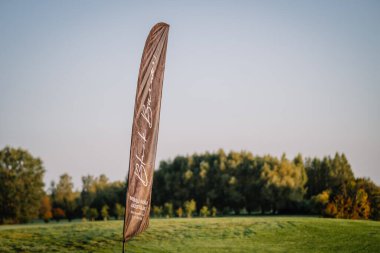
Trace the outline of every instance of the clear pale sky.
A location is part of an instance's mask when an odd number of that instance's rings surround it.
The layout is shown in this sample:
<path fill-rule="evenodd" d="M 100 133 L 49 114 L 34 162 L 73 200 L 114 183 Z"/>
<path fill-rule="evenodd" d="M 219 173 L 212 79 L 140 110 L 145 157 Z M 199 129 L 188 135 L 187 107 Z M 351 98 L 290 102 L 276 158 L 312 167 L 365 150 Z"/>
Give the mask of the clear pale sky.
<path fill-rule="evenodd" d="M 46 168 L 45 183 L 55 180 L 65 171 L 71 175 L 77 188 L 81 186 L 81 176 L 88 174 L 98 175 L 104 173 L 112 180 L 124 180 L 128 169 L 129 149 L 133 109 L 140 58 L 148 32 L 155 23 L 163 21 L 171 25 L 169 39 L 162 105 L 160 131 L 156 167 L 160 160 L 198 152 L 224 150 L 248 150 L 258 155 L 269 154 L 279 156 L 284 152 L 291 158 L 299 152 L 306 156 L 332 155 L 336 152 L 344 152 L 352 165 L 355 175 L 369 177 L 380 184 L 380 21 L 380 1 L 207 1 L 48 1 L 13 1 L 1 0 L 0 5 L 0 149 L 7 145 L 24 148 L 43 160 Z"/>

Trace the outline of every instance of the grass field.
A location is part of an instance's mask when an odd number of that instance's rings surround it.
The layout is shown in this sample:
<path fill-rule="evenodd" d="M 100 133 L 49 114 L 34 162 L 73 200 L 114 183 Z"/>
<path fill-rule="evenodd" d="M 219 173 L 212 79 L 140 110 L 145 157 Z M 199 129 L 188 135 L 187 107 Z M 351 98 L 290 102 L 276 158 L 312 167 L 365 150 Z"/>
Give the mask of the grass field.
<path fill-rule="evenodd" d="M 126 252 L 189 252 L 193 253 L 206 252 L 317 252 L 380 252 L 380 222 L 327 219 L 307 217 L 252 217 L 242 218 L 231 218 L 152 219 L 148 230 L 127 243 Z M 121 252 L 121 241 L 122 221 L 79 222 L 56 224 L 47 224 L 0 226 L 0 252 Z"/>

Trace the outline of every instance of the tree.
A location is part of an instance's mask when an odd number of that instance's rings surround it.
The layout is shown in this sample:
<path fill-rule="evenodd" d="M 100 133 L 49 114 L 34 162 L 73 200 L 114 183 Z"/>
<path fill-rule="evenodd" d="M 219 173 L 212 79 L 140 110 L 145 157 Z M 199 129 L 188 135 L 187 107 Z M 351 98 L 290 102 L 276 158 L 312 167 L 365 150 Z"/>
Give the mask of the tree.
<path fill-rule="evenodd" d="M 343 154 L 336 153 L 334 158 L 329 157 L 325 157 L 321 160 L 317 158 L 311 159 L 307 159 L 305 165 L 308 178 L 308 181 L 306 186 L 308 190 L 307 197 L 310 198 L 326 190 L 330 190 L 334 192 L 337 192 L 343 184 L 347 184 L 350 182 L 355 180 L 351 167 L 345 155 Z"/>
<path fill-rule="evenodd" d="M 261 186 L 262 182 L 259 180 L 262 167 L 261 165 L 262 161 L 261 157 L 254 157 L 251 153 L 247 153 L 244 158 L 243 165 L 239 173 L 239 178 L 241 182 L 240 186 L 240 190 L 244 198 L 244 204 L 243 202 L 244 207 L 247 211 L 249 215 L 254 211 L 259 210 L 260 206 L 260 201 L 262 185 Z"/>
<path fill-rule="evenodd" d="M 369 179 L 365 178 L 357 178 L 356 181 L 357 187 L 364 190 L 368 195 L 368 199 L 370 206 L 370 214 L 369 218 L 375 220 L 380 220 L 380 187 L 378 186 L 373 182 Z"/>
<path fill-rule="evenodd" d="M 193 214 L 196 210 L 196 203 L 194 199 L 193 199 L 189 201 L 186 201 L 184 204 L 184 205 L 187 217 L 190 218 L 191 218 Z"/>
<path fill-rule="evenodd" d="M 118 203 L 115 204 L 115 209 L 114 214 L 115 212 L 115 218 L 118 219 L 122 219 L 124 215 L 125 209 L 125 207 L 124 207 Z"/>
<path fill-rule="evenodd" d="M 156 217 L 161 217 L 162 215 L 162 213 L 163 211 L 161 206 L 153 206 L 153 216 Z"/>
<path fill-rule="evenodd" d="M 88 212 L 89 212 L 88 215 L 91 221 L 93 221 L 98 218 L 99 214 L 97 209 L 95 208 L 90 208 Z"/>
<path fill-rule="evenodd" d="M 262 171 L 260 177 L 263 183 L 262 194 L 264 200 L 271 204 L 272 213 L 277 213 L 278 209 L 283 212 L 294 212 L 297 206 L 296 203 L 302 201 L 304 195 L 306 191 L 304 187 L 307 181 L 306 173 L 303 165 L 295 161 L 291 162 L 283 155 L 280 161 L 274 159 L 269 163 L 265 163 Z"/>
<path fill-rule="evenodd" d="M 43 176 L 45 171 L 41 160 L 32 156 L 29 152 L 20 148 L 16 149 L 10 147 L 6 147 L 0 151 L 0 224 L 9 223 L 14 223 L 27 222 L 32 219 L 38 217 L 40 202 L 43 195 Z"/>
<path fill-rule="evenodd" d="M 200 211 L 200 216 L 205 217 L 209 216 L 210 214 L 210 212 L 207 206 L 203 206 Z"/>
<path fill-rule="evenodd" d="M 324 215 L 328 217 L 340 218 L 349 219 L 369 219 L 371 212 L 371 207 L 369 199 L 368 194 L 363 187 L 358 181 L 350 181 L 352 182 L 341 185 L 340 190 L 337 192 L 335 194 L 327 205 L 325 210 Z"/>
<path fill-rule="evenodd" d="M 52 211 L 52 207 L 51 204 L 50 199 L 46 194 L 41 200 L 41 202 L 39 212 L 40 218 L 42 218 L 46 224 L 47 222 L 48 224 L 49 220 L 53 217 Z"/>
<path fill-rule="evenodd" d="M 284 154 L 280 159 L 269 155 L 261 156 L 254 156 L 249 152 L 230 152 L 226 154 L 223 150 L 219 150 L 215 153 L 196 154 L 185 156 L 178 156 L 171 160 L 161 162 L 159 168 L 155 172 L 152 197 L 152 206 L 165 207 L 165 203 L 172 203 L 174 211 L 182 207 L 187 215 L 186 206 L 182 206 L 186 200 L 193 199 L 199 208 L 194 211 L 200 213 L 200 209 L 204 206 L 217 208 L 219 213 L 224 214 L 238 213 L 244 209 L 250 214 L 255 211 L 278 213 L 325 214 L 327 209 L 336 210 L 336 216 L 354 215 L 355 203 L 363 203 L 365 194 L 358 194 L 361 198 L 357 197 L 356 192 L 361 188 L 366 192 L 369 205 L 369 218 L 374 219 L 380 219 L 380 188 L 373 183 L 365 179 L 355 180 L 351 167 L 345 155 L 337 153 L 333 157 L 329 156 L 321 158 L 303 158 L 300 153 L 292 160 L 288 160 Z M 347 187 L 347 193 L 344 193 L 343 185 L 350 185 L 353 181 L 362 186 Z M 360 212 L 368 212 L 367 207 Z"/>
<path fill-rule="evenodd" d="M 65 214 L 69 221 L 71 221 L 75 216 L 75 212 L 77 207 L 77 203 L 76 200 L 79 196 L 79 194 L 74 192 L 73 189 L 72 177 L 66 173 L 62 175 L 61 174 L 59 182 L 58 181 L 57 185 L 52 190 L 53 207 L 58 207 L 64 210 Z M 53 186 L 54 187 L 54 183 Z"/>
<path fill-rule="evenodd" d="M 354 219 L 368 219 L 370 215 L 370 203 L 368 200 L 368 195 L 364 189 L 359 189 L 356 193 L 352 209 L 352 213 L 351 218 Z"/>
<path fill-rule="evenodd" d="M 341 187 L 342 185 L 350 183 L 350 182 L 355 180 L 353 172 L 349 163 L 346 157 L 342 152 L 342 154 L 336 153 L 333 160 L 331 162 L 332 167 L 329 173 L 329 185 L 332 189 Z"/>
<path fill-rule="evenodd" d="M 183 211 L 182 207 L 179 207 L 176 211 L 177 217 L 183 217 Z"/>
<path fill-rule="evenodd" d="M 63 209 L 59 208 L 53 208 L 53 218 L 58 222 L 62 219 L 64 219 L 66 215 L 65 216 L 65 211 Z"/>
<path fill-rule="evenodd" d="M 173 216 L 173 204 L 171 203 L 166 203 L 164 204 L 164 208 L 163 212 L 166 217 L 169 218 Z"/>
<path fill-rule="evenodd" d="M 214 207 L 212 207 L 211 211 L 211 215 L 212 217 L 216 217 L 217 213 L 217 209 Z"/>
<path fill-rule="evenodd" d="M 305 167 L 307 174 L 308 180 L 306 185 L 307 191 L 306 197 L 310 199 L 311 197 L 319 194 L 324 191 L 329 189 L 329 185 L 328 182 L 331 181 L 330 179 L 331 161 L 331 157 L 324 157 L 322 161 L 319 158 L 307 159 L 306 158 Z"/>
<path fill-rule="evenodd" d="M 89 206 L 101 210 L 104 205 L 106 205 L 110 207 L 115 205 L 115 203 L 124 203 L 125 186 L 123 182 L 119 181 L 109 182 L 108 178 L 104 175 L 100 175 L 100 177 L 98 178 L 91 177 L 90 184 L 86 186 L 84 184 L 81 195 L 86 197 L 88 199 L 81 201 L 87 203 Z"/>
<path fill-rule="evenodd" d="M 105 219 L 105 221 L 108 220 L 109 216 L 109 211 L 108 213 L 109 207 L 106 205 L 104 205 L 101 210 L 101 215 L 104 221 Z"/>
<path fill-rule="evenodd" d="M 87 206 L 84 206 L 84 208 L 83 206 L 81 210 L 82 214 L 82 219 L 85 220 L 90 219 L 89 214 L 89 210 L 91 209 Z"/>
<path fill-rule="evenodd" d="M 331 203 L 328 203 L 324 211 L 324 215 L 325 217 L 334 218 L 337 216 L 337 208 L 334 202 L 329 202 Z"/>
<path fill-rule="evenodd" d="M 311 199 L 313 211 L 315 213 L 322 213 L 326 206 L 329 202 L 330 194 L 330 190 L 326 190 L 321 193 L 312 197 Z"/>
<path fill-rule="evenodd" d="M 90 206 L 92 203 L 96 195 L 96 186 L 94 177 L 90 175 L 86 175 L 88 176 L 82 176 L 82 182 L 81 201 L 81 205 L 84 206 Z"/>

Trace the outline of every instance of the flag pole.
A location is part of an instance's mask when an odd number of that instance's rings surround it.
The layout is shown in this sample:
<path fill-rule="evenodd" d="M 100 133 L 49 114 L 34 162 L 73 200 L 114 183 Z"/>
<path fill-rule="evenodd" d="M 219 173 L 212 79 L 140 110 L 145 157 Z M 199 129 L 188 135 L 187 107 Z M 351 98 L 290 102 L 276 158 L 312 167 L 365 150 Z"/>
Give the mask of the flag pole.
<path fill-rule="evenodd" d="M 122 253 L 126 252 L 125 251 L 125 241 L 126 243 L 125 236 L 125 232 L 126 224 L 125 220 L 126 220 L 127 209 L 125 207 L 124 212 L 123 230 L 123 240 Z M 129 159 L 128 170 L 127 177 L 125 185 L 125 194 L 127 200 L 128 187 L 129 183 L 129 171 L 131 160 L 132 159 Z M 132 148 L 130 148 L 130 158 L 132 154 Z M 132 125 L 131 135 L 132 137 L 133 131 L 133 127 Z M 132 145 L 132 139 L 131 137 L 130 146 L 131 147 Z M 134 119 L 136 113 L 134 111 Z M 135 103 L 136 105 L 136 100 Z M 125 205 L 126 207 L 126 204 Z"/>
<path fill-rule="evenodd" d="M 126 252 L 125 251 L 124 248 L 125 250 L 125 241 L 126 243 L 125 237 L 125 233 L 126 221 L 125 223 L 126 215 L 126 209 L 125 207 L 124 214 L 123 231 L 123 240 L 122 253 Z M 129 172 L 128 170 L 127 177 L 125 191 L 125 195 L 127 198 L 129 179 Z M 132 153 L 132 150 L 130 150 L 130 157 Z M 130 166 L 130 161 L 129 159 L 129 164 L 128 169 Z M 130 147 L 132 144 L 132 139 L 131 142 Z"/>

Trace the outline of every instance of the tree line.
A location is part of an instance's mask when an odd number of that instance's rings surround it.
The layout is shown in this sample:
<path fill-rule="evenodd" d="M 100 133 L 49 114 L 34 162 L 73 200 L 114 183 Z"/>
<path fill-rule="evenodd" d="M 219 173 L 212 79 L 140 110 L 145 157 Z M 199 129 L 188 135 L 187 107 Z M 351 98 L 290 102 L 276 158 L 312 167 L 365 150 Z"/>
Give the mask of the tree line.
<path fill-rule="evenodd" d="M 196 213 L 200 213 L 202 209 L 210 209 L 215 208 L 221 215 L 262 213 L 283 214 L 308 214 L 321 215 L 328 217 L 358 219 L 380 219 L 380 187 L 367 178 L 355 178 L 350 165 L 345 155 L 337 153 L 332 157 L 328 156 L 321 158 L 303 158 L 300 153 L 293 159 L 288 159 L 284 153 L 280 159 L 269 155 L 255 156 L 249 152 L 231 152 L 227 154 L 222 150 L 214 153 L 195 154 L 188 156 L 177 156 L 173 161 L 162 161 L 157 171 L 155 172 L 152 197 L 152 206 L 164 207 L 166 203 L 172 203 L 174 209 L 183 207 L 185 201 L 193 199 L 196 204 Z"/>
<path fill-rule="evenodd" d="M 227 154 L 222 150 L 215 152 L 176 157 L 172 160 L 162 161 L 154 174 L 151 214 L 156 217 L 180 217 L 228 215 L 271 214 L 311 214 L 337 218 L 380 220 L 380 187 L 367 178 L 355 178 L 350 165 L 345 155 L 337 153 L 332 157 L 328 156 L 321 158 L 303 158 L 300 154 L 291 160 L 284 155 L 280 158 L 268 155 L 256 156 L 249 152 L 231 152 Z M 65 173 L 56 182 L 52 182 L 48 190 L 44 191 L 43 175 L 45 171 L 41 159 L 33 157 L 27 150 L 5 147 L 0 153 L 0 224 L 13 223 L 23 223 L 39 218 L 45 221 L 67 219 L 97 220 L 102 219 L 123 219 L 124 212 L 126 180 L 111 182 L 104 174 L 97 177 L 90 175 L 83 176 L 81 190 L 74 190 L 71 176 Z"/>

